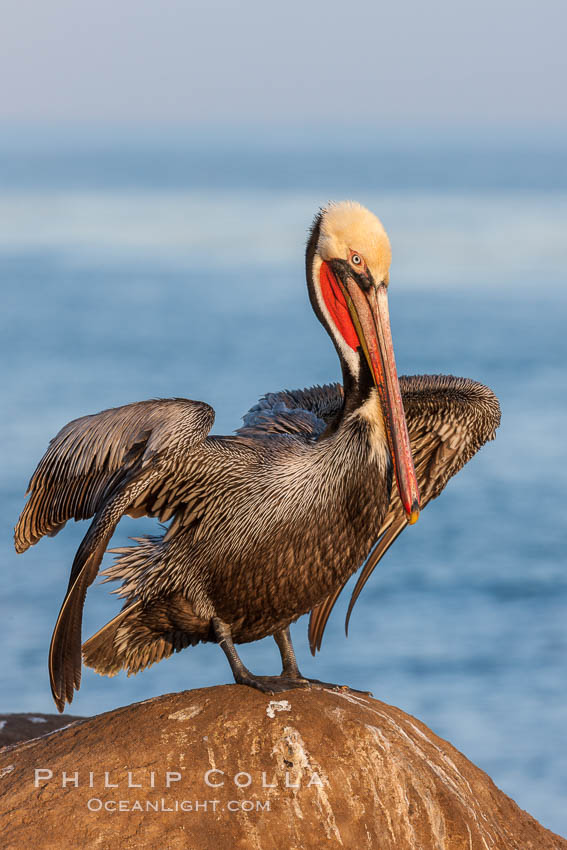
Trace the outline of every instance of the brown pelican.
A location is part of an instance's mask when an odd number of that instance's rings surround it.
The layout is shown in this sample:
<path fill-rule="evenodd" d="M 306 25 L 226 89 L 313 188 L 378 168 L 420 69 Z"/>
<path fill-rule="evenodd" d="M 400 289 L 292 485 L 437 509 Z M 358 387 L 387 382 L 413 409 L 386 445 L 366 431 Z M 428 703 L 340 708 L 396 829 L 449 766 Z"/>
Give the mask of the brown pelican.
<path fill-rule="evenodd" d="M 341 202 L 323 208 L 312 225 L 306 253 L 307 284 L 313 309 L 331 336 L 341 361 L 344 391 L 339 384 L 265 396 L 246 416 L 235 436 L 208 436 L 215 414 L 206 403 L 179 398 L 142 401 L 77 419 L 66 425 L 51 442 L 30 481 L 28 498 L 15 532 L 16 549 L 21 553 L 45 534 L 54 535 L 69 521 L 94 517 L 73 561 L 68 588 L 52 637 L 48 662 L 52 692 L 60 712 L 81 684 L 81 616 L 87 589 L 93 580 L 120 517 L 150 515 L 170 524 L 162 535 L 137 539 L 137 545 L 117 549 L 118 561 L 105 572 L 107 580 L 122 580 L 123 609 L 82 646 L 84 662 L 102 674 L 135 673 L 200 640 L 220 643 L 237 682 L 269 692 L 310 685 L 299 673 L 288 625 L 312 609 L 310 636 L 312 651 L 319 646 L 328 614 L 345 581 L 366 561 L 353 598 L 357 596 L 380 556 L 406 525 L 415 522 L 422 508 L 495 432 L 500 416 L 498 401 L 489 389 L 471 380 L 442 376 L 397 377 L 387 309 L 390 257 L 390 242 L 379 219 L 355 202 Z M 234 645 L 274 635 L 284 666 L 280 676 L 256 677 L 241 662 Z"/>

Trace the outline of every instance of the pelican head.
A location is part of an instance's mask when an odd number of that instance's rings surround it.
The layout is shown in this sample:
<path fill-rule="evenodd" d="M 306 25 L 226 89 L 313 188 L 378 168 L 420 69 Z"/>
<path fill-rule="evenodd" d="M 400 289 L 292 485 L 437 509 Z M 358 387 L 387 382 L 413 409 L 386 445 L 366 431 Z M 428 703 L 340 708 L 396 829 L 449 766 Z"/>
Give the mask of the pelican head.
<path fill-rule="evenodd" d="M 371 391 L 377 398 L 399 491 L 408 522 L 413 524 L 419 516 L 419 494 L 395 363 L 390 327 L 387 297 L 391 256 L 389 239 L 379 218 L 356 202 L 345 201 L 330 204 L 319 212 L 312 227 L 306 255 L 307 277 L 310 299 L 315 312 L 332 338 L 342 363 L 346 387 L 354 386 L 360 402 L 366 400 Z"/>

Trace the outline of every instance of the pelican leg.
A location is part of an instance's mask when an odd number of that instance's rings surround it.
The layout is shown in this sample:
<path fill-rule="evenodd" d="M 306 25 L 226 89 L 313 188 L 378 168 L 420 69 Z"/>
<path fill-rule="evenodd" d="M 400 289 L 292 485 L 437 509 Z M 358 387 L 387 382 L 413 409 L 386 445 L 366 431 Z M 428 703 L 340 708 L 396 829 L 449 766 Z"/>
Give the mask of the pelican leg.
<path fill-rule="evenodd" d="M 304 682 L 308 681 L 303 676 L 299 670 L 291 638 L 289 626 L 274 633 L 273 637 L 280 651 L 282 662 L 282 671 L 281 676 L 290 679 L 296 679 Z"/>
<path fill-rule="evenodd" d="M 279 631 L 274 633 L 273 637 L 277 644 L 281 654 L 283 669 L 280 678 L 282 683 L 292 680 L 292 684 L 286 687 L 313 687 L 323 689 L 330 689 L 340 691 L 349 691 L 366 696 L 372 696 L 372 693 L 368 691 L 361 691 L 345 686 L 314 679 L 307 679 L 300 673 L 291 639 L 290 631 L 288 627 Z"/>
<path fill-rule="evenodd" d="M 263 691 L 267 690 L 264 686 L 245 666 L 239 656 L 233 643 L 230 626 L 218 618 L 213 616 L 212 623 L 217 642 L 226 656 L 230 666 L 236 683 L 251 686 Z"/>
<path fill-rule="evenodd" d="M 230 626 L 219 618 L 213 617 L 211 621 L 217 642 L 225 654 L 230 665 L 236 683 L 246 685 L 257 689 L 265 693 L 272 694 L 286 691 L 294 688 L 309 686 L 307 680 L 303 679 L 297 668 L 297 664 L 289 635 L 283 637 L 281 645 L 277 640 L 282 656 L 282 661 L 285 667 L 287 658 L 288 669 L 292 674 L 287 673 L 280 676 L 256 676 L 249 671 L 243 663 L 238 654 L 233 643 Z"/>

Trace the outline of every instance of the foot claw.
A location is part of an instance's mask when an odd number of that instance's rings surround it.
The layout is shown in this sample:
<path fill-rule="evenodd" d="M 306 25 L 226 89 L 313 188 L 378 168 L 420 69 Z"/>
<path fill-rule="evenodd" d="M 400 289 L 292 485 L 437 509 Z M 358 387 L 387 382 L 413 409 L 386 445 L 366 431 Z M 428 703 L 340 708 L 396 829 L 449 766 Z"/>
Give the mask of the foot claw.
<path fill-rule="evenodd" d="M 333 690 L 340 692 L 349 692 L 365 696 L 373 697 L 372 692 L 355 689 L 347 685 L 338 685 L 340 684 L 326 682 L 314 679 L 309 679 L 309 681 L 314 687 Z"/>

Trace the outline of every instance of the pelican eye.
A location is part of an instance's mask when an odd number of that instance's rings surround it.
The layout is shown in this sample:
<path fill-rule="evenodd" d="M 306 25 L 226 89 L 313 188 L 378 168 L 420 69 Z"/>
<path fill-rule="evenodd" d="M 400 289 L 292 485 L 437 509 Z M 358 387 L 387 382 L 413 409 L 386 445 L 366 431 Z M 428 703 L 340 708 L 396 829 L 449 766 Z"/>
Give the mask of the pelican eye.
<path fill-rule="evenodd" d="M 358 265 L 362 265 L 362 261 L 361 257 L 357 254 L 353 254 L 351 257 L 351 262 L 355 265 L 360 266 Z"/>

